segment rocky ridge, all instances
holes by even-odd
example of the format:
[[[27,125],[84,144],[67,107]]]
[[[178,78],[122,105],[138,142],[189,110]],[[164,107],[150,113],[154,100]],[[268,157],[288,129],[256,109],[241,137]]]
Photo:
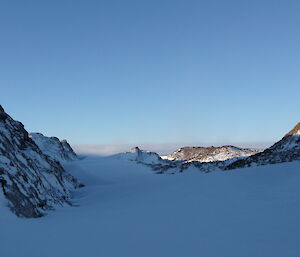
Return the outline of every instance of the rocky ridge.
[[[143,157],[143,159],[133,158],[132,160],[137,161],[140,163],[150,166],[156,173],[170,173],[172,174],[182,172],[192,166],[196,167],[202,172],[210,172],[216,170],[228,170],[247,167],[289,162],[300,160],[300,123],[299,123],[279,141],[270,147],[262,151],[256,149],[238,148],[233,146],[213,147],[187,147],[181,148],[171,154],[172,155],[160,157],[155,153],[151,153],[151,155],[156,157],[150,162],[144,162],[144,160],[148,158]],[[144,156],[150,154],[150,152],[142,151]]]
[[[262,152],[246,158],[233,162],[224,169],[232,169],[263,165],[279,163],[295,161],[296,160],[300,160],[300,123],[298,123],[293,129],[284,136],[281,140],[277,142],[273,145]]]
[[[33,140],[43,153],[44,154],[53,159],[60,162],[65,161],[75,160],[78,159],[78,158],[76,154],[66,140],[59,140],[59,138],[55,137],[47,137],[40,133],[30,133],[29,135],[32,140]]]
[[[16,216],[30,218],[43,216],[48,210],[52,210],[59,206],[72,205],[70,200],[71,196],[71,191],[81,186],[78,180],[65,171],[58,161],[56,161],[44,154],[33,140],[25,129],[22,123],[14,120],[7,114],[0,105],[0,178],[1,190],[7,201],[7,205]]]
[[[184,147],[177,150],[171,154],[162,158],[169,160],[185,161],[190,162],[196,161],[201,162],[207,162],[224,161],[230,159],[236,158],[245,157],[255,154],[262,151],[258,149],[246,148],[241,148],[229,145],[225,146],[217,147],[212,146],[210,147]]]

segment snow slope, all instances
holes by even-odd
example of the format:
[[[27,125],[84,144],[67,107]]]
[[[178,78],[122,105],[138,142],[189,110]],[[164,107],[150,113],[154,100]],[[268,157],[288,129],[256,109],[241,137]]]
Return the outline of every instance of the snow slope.
[[[173,175],[155,175],[150,167],[128,160],[109,158],[89,158],[64,164],[65,168],[87,186],[75,192],[74,198],[80,207],[74,208],[62,208],[40,219],[18,219],[0,211],[0,228],[1,256],[10,257],[136,257],[292,257],[300,256],[300,241],[299,237],[300,223],[300,162],[296,162],[221,172],[202,173],[192,166],[184,172]]]

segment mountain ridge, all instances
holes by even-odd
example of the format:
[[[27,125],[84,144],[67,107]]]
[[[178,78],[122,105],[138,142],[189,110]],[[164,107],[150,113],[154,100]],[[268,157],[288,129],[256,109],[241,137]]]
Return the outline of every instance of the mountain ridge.
[[[290,131],[284,136],[296,135],[300,135],[300,122],[298,122],[296,126]]]
[[[60,138],[54,137],[49,137],[45,136],[41,133],[30,133],[29,135],[38,146],[44,154],[55,160],[60,162],[74,160],[78,159],[78,157],[69,144],[66,139],[62,140],[58,139]]]
[[[190,162],[193,161],[206,162],[223,161],[229,159],[249,156],[254,154],[260,152],[261,150],[253,148],[240,148],[235,146],[229,145],[223,145],[225,146],[216,147],[212,146],[208,147],[184,147],[180,148],[169,155],[163,157],[163,159],[174,160],[186,161]]]
[[[71,200],[71,191],[81,186],[78,180],[65,171],[58,161],[54,160],[43,153],[31,138],[21,122],[16,121],[9,116],[0,105],[0,176],[1,192],[5,198],[9,209],[19,217],[34,218],[44,216],[46,211],[54,209],[59,206],[72,205]]]
[[[169,173],[174,174],[178,172],[182,172],[190,167],[195,166],[201,171],[206,173],[215,170],[230,170],[240,168],[287,162],[291,162],[296,160],[300,160],[300,136],[299,131],[300,125],[299,123],[280,140],[268,148],[263,151],[257,149],[241,148],[228,145],[220,147],[186,147],[180,148],[168,156],[162,156],[157,163],[144,163],[152,168],[157,173]],[[227,154],[221,158],[213,158],[209,155],[213,153],[214,155],[216,150],[223,150],[228,148],[242,151],[243,155],[234,153],[233,155]],[[187,154],[182,152],[187,149]],[[245,150],[250,151],[246,153],[244,152]],[[145,155],[148,151],[144,151]]]
[[[262,152],[246,158],[242,160],[239,160],[230,164],[226,169],[233,169],[253,166],[254,165],[258,165],[256,166],[271,164],[289,162],[297,160],[300,160],[300,123],[298,123],[293,129],[286,134],[282,139],[275,143],[270,147],[266,149]]]

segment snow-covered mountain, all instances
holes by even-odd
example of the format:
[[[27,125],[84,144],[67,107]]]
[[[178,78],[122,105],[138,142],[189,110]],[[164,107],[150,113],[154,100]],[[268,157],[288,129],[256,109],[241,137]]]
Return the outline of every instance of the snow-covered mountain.
[[[189,164],[194,166],[203,172],[208,172],[216,170],[226,170],[271,164],[287,162],[291,162],[295,160],[300,160],[300,123],[299,123],[279,141],[272,146],[263,151],[255,149],[244,149],[231,146],[215,147],[185,147],[178,150],[165,158],[169,160],[182,160],[185,166]]]
[[[290,162],[296,160],[300,160],[300,123],[299,123],[288,133],[279,141],[264,151],[251,156],[244,159],[238,160],[229,165],[224,169],[231,169],[247,167],[252,166],[257,166],[277,163]]]
[[[44,154],[48,156],[57,161],[64,161],[75,160],[78,158],[76,154],[66,140],[60,140],[56,137],[47,137],[40,133],[30,133],[29,135],[38,146]]]
[[[165,257],[198,257],[200,251],[203,256],[218,257],[222,256],[239,257],[269,257],[296,256],[300,251],[298,236],[300,225],[299,217],[300,173],[300,161],[296,162],[241,169],[233,172],[213,172],[209,175],[199,171],[221,170],[236,162],[234,158],[223,161],[207,162],[176,160],[163,160],[155,153],[135,148],[128,152],[109,157],[88,157],[82,160],[62,163],[67,171],[85,183],[86,187],[74,195],[79,208],[64,208],[40,220],[31,220],[17,219],[0,204],[0,224],[1,256],[10,257],[28,256],[33,257],[40,257],[42,252],[44,257],[80,257],[109,256],[154,257],[158,252]],[[0,203],[6,201],[15,214],[25,217],[40,217],[46,210],[69,203],[70,191],[78,186],[77,180],[66,172],[59,163],[43,153],[28,134],[21,123],[12,120],[0,106]],[[260,156],[260,162],[252,162],[253,166],[272,163],[278,159],[280,162],[300,159],[300,124],[280,141],[265,151],[244,159],[258,161],[256,156]],[[161,173],[185,172],[177,176],[163,176],[151,175],[151,169]]]
[[[124,153],[118,154],[116,156],[121,159],[127,159],[125,160],[135,161],[144,164],[154,164],[165,163],[157,153],[148,151],[142,150],[138,147],[133,147],[135,148],[131,148],[130,151]]]
[[[173,173],[181,172],[189,167],[189,165],[185,162],[181,161],[169,160],[161,158],[157,153],[140,149],[139,147],[135,147],[130,149],[130,151],[114,155],[109,158],[132,161],[148,166],[157,174],[168,173],[175,174]]]
[[[278,142],[269,148],[263,151],[258,149],[244,148],[239,148],[234,146],[208,147],[185,147],[181,148],[167,156],[160,156],[154,152],[142,151],[138,148],[134,148],[129,152],[121,154],[122,158],[138,162],[149,166],[157,173],[169,173],[174,174],[194,167],[203,172],[209,172],[217,170],[225,170],[270,164],[286,162],[290,162],[296,160],[300,160],[300,122]]]
[[[26,217],[38,217],[42,216],[46,210],[53,209],[57,206],[70,205],[70,191],[80,186],[79,182],[72,176],[64,170],[60,163],[54,160],[43,153],[34,141],[30,138],[28,133],[24,128],[23,124],[12,119],[4,110],[0,105],[0,178],[1,192],[6,200],[8,206],[17,216]]]
[[[227,145],[229,146],[213,147],[215,146],[207,147],[184,147],[177,150],[171,154],[167,156],[162,157],[163,159],[172,160],[178,160],[191,162],[195,161],[202,162],[209,162],[222,161],[234,158],[246,157],[257,153],[261,151],[257,149],[245,148],[241,148],[233,146]]]

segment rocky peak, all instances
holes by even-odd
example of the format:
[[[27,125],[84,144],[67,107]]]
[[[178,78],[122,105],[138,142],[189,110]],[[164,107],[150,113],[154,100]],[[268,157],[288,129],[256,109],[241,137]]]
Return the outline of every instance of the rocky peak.
[[[0,104],[0,121],[1,121],[5,120],[8,116],[5,112],[2,106]]]
[[[250,166],[255,165],[262,165],[273,164],[277,163],[290,162],[296,160],[300,160],[300,122],[295,127],[280,140],[273,145],[262,152],[249,157],[242,160],[239,160],[230,164],[226,169],[230,169],[241,168]]]
[[[33,140],[38,146],[44,154],[53,159],[57,161],[65,161],[74,160],[78,158],[76,154],[66,140],[60,140],[59,138],[55,137],[47,137],[40,133],[30,133],[30,136]]]
[[[140,148],[136,146],[137,147],[132,147],[129,151],[129,152],[134,153],[136,153],[141,152]]]
[[[122,153],[117,155],[118,158],[123,159],[129,160],[131,161],[135,161],[139,163],[148,164],[156,164],[162,162],[164,162],[163,161],[159,155],[157,153],[148,151],[142,150],[138,147],[133,147],[127,152]]]
[[[24,128],[23,124],[14,120],[1,108],[0,116],[5,118],[0,120],[0,191],[6,198],[8,207],[18,216],[25,217],[38,217],[43,216],[46,211],[53,209],[58,206],[71,205],[70,199],[71,191],[80,186],[78,181],[64,170],[60,163],[45,155],[30,137],[28,133]]]
[[[286,136],[300,135],[300,121],[292,130],[285,135]]]

